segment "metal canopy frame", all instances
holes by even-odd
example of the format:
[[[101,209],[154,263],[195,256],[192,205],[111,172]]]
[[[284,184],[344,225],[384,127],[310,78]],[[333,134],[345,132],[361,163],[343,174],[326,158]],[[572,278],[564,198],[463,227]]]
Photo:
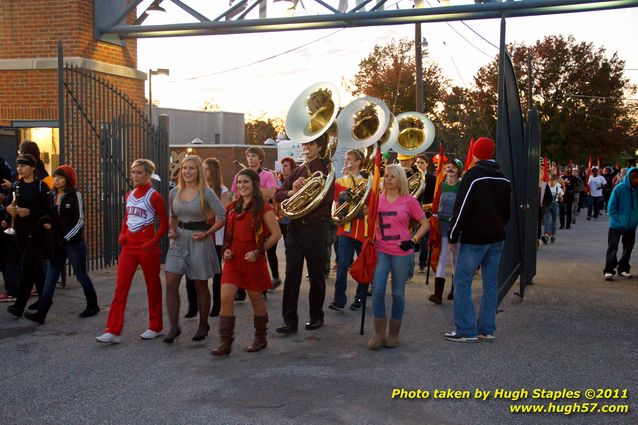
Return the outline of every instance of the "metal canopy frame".
[[[416,7],[394,10],[384,10],[391,2],[387,0],[357,0],[352,8],[348,10],[348,0],[339,0],[337,8],[325,0],[305,0],[318,4],[325,13],[313,15],[266,18],[266,6],[274,0],[232,0],[230,7],[212,20],[180,0],[162,0],[176,5],[194,18],[197,22],[156,25],[142,25],[147,13],[142,13],[132,25],[124,23],[127,17],[144,0],[132,0],[128,3],[124,0],[94,0],[95,8],[95,37],[108,41],[119,38],[141,38],[210,35],[339,28],[404,24],[411,23],[490,19],[606,10],[622,8],[638,7],[638,0],[522,0],[499,2],[491,1],[483,3],[449,6],[419,7],[423,0],[415,0]],[[293,5],[303,4],[302,0],[289,0]]]

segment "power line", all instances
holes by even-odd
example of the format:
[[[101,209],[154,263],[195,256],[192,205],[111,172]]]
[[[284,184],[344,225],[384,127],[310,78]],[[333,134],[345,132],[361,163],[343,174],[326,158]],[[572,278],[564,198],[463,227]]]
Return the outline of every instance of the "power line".
[[[253,62],[241,65],[223,70],[208,74],[197,76],[176,80],[169,81],[162,84],[170,84],[180,82],[195,80],[205,78],[237,70],[244,68],[267,61],[271,60],[284,55],[308,46],[331,36],[339,32],[344,30],[346,28],[343,28],[309,42],[276,54],[268,57],[257,60]]]

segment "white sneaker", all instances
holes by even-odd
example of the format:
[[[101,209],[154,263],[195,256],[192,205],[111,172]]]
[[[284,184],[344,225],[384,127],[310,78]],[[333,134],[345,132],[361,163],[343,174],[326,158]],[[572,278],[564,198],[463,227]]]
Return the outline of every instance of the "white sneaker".
[[[628,272],[622,271],[623,272],[619,272],[619,275],[626,278],[632,278],[633,275],[632,274]]]
[[[613,279],[613,273],[604,273],[604,277],[606,281],[612,281]]]
[[[96,341],[103,343],[116,344],[121,342],[121,337],[117,335],[110,333],[104,333],[103,335],[96,337]]]
[[[160,334],[159,332],[154,331],[150,329],[148,329],[140,335],[140,338],[145,340],[149,340],[157,338]]]
[[[448,341],[458,342],[475,343],[479,341],[479,337],[463,337],[459,335],[454,331],[451,332],[443,334]]]
[[[495,336],[490,334],[479,334],[477,338],[481,341],[487,342],[491,342],[495,340]]]

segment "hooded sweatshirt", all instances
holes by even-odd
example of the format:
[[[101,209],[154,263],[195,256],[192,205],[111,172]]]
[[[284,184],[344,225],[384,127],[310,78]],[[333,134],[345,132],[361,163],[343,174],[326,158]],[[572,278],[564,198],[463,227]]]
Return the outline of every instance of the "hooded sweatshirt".
[[[608,204],[608,211],[610,218],[610,228],[621,231],[635,231],[638,224],[638,187],[634,188],[631,187],[630,174],[638,172],[638,168],[629,168],[629,170],[622,181],[616,185],[611,194]]]
[[[511,184],[501,171],[500,167],[494,160],[478,161],[475,166],[466,173],[461,181],[460,190],[456,198],[449,239],[450,243],[462,242],[460,243],[481,245],[495,243],[505,239],[505,226],[510,219]]]

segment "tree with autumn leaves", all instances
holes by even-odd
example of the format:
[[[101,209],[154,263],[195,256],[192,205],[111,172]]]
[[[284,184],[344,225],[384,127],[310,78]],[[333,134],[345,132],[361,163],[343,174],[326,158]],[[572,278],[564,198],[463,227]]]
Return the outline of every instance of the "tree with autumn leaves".
[[[516,44],[508,46],[518,80],[523,111],[529,105],[527,91],[529,74],[528,63],[532,68],[532,99],[539,111],[541,123],[542,153],[559,162],[575,161],[582,162],[588,154],[597,155],[610,162],[622,155],[633,156],[638,130],[638,104],[628,100],[635,95],[636,89],[624,74],[624,61],[615,53],[609,55],[604,48],[585,42],[577,42],[573,37],[549,36],[531,46]],[[437,130],[437,139],[443,139],[450,150],[464,152],[472,135],[496,136],[498,72],[498,56],[491,63],[483,67],[475,74],[473,87],[458,87],[450,85],[437,66],[429,60],[424,61],[424,111],[432,118]],[[351,83],[350,92],[356,96],[370,95],[383,99],[394,113],[415,110],[415,68],[412,41],[402,40],[376,47],[360,63],[360,68]]]

